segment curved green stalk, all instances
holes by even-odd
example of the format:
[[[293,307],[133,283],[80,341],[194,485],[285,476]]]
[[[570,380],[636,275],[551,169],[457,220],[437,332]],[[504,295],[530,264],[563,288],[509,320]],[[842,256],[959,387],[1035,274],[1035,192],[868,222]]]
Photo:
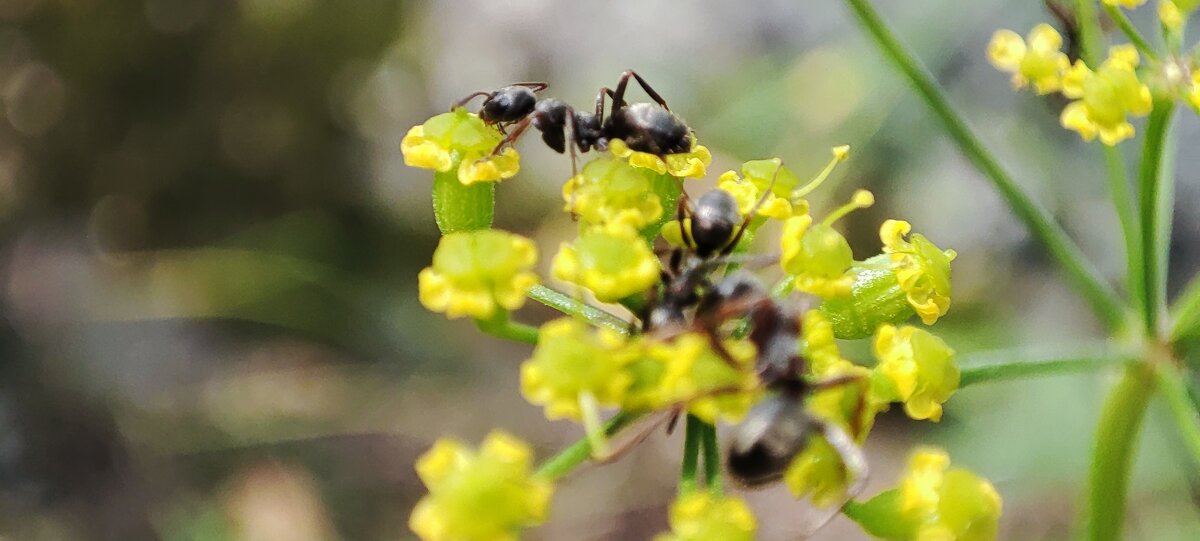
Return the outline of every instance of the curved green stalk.
[[[1141,54],[1150,60],[1157,60],[1157,55],[1147,40],[1137,29],[1121,9],[1115,5],[1101,3],[1102,7],[1108,15],[1118,26],[1125,35],[1135,46]]]
[[[1145,411],[1154,389],[1154,376],[1150,367],[1145,362],[1129,365],[1121,380],[1106,399],[1098,423],[1089,475],[1089,487],[1085,520],[1086,539],[1090,541],[1114,541],[1121,538],[1128,488],[1137,438]]]
[[[1167,171],[1163,166],[1164,154],[1167,148],[1165,142],[1174,109],[1174,102],[1156,100],[1148,121],[1143,145],[1141,165],[1139,169],[1139,188],[1141,215],[1140,226],[1144,282],[1141,294],[1143,302],[1143,323],[1147,337],[1158,337],[1160,332],[1159,323],[1160,313],[1165,302],[1166,279],[1165,256],[1159,253],[1169,246],[1164,240],[1163,222],[1160,215],[1171,202],[1166,200],[1171,198],[1160,196],[1160,190],[1170,190],[1172,186],[1163,186]]]
[[[526,296],[532,299],[565,314],[580,317],[592,325],[609,328],[623,334],[630,334],[630,323],[616,316],[598,308],[589,305],[575,298],[544,285],[538,284],[530,289]]]
[[[489,320],[476,319],[476,324],[479,329],[487,334],[500,338],[533,345],[537,345],[539,331],[537,327],[512,321],[507,311],[499,310],[493,318]]]
[[[592,457],[592,446],[589,440],[585,437],[546,460],[538,470],[536,474],[541,477],[553,480],[560,478],[568,474],[581,464]],[[605,435],[610,437],[639,418],[642,414],[623,411],[617,413],[605,423],[603,431]]]
[[[1020,186],[1015,183],[967,126],[961,116],[949,103],[946,97],[931,75],[899,41],[867,0],[846,0],[863,25],[894,65],[904,73],[922,98],[942,122],[947,132],[967,157],[1000,193],[1014,213],[1046,247],[1063,268],[1068,280],[1086,299],[1099,319],[1110,329],[1120,328],[1124,322],[1124,309],[1120,300],[1062,229]]]
[[[1179,434],[1187,448],[1196,467],[1200,469],[1200,417],[1189,398],[1183,375],[1177,367],[1164,363],[1156,372],[1158,377],[1157,381],[1163,397],[1167,403],[1179,430]]]

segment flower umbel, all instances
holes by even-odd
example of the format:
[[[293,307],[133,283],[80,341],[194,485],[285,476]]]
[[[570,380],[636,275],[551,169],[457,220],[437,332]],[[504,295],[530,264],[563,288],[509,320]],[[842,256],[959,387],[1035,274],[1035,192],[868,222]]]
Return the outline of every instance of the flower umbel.
[[[627,227],[590,228],[571,244],[563,243],[552,264],[552,273],[556,278],[577,284],[591,290],[599,301],[614,302],[631,295],[645,291],[659,280],[660,270],[659,262],[645,240],[637,235],[636,231]]]
[[[912,307],[926,325],[931,325],[948,312],[951,300],[950,264],[957,255],[954,250],[941,250],[921,234],[912,234],[908,240],[903,239],[911,230],[911,225],[906,221],[888,220],[881,225],[880,233],[884,253],[888,254],[893,264],[897,280]]]
[[[531,270],[537,258],[536,248],[532,241],[518,235],[496,230],[482,230],[447,234],[442,237],[433,255],[433,265],[421,271],[418,277],[420,302],[429,310],[446,313],[447,317],[454,318],[468,316],[478,319],[490,319],[498,309],[515,310],[524,303],[526,292],[539,281]]]
[[[563,318],[546,323],[540,330],[538,344],[531,358],[521,366],[521,391],[531,403],[544,406],[547,419],[569,418],[580,421],[585,411],[580,399],[586,395],[598,405],[615,406],[620,405],[624,392],[633,379],[622,370],[629,358],[625,350],[625,340],[620,334],[609,329],[594,329],[577,319]]]
[[[1093,71],[1081,61],[1077,61],[1063,77],[1062,92],[1066,97],[1076,99],[1063,109],[1060,120],[1063,127],[1077,131],[1085,141],[1091,141],[1098,135],[1103,144],[1112,146],[1134,135],[1134,126],[1127,121],[1128,116],[1143,116],[1149,113],[1152,107],[1152,97],[1148,86],[1139,81],[1135,69],[1139,61],[1137,50],[1130,44],[1111,47],[1109,56],[1097,70]]]
[[[1012,82],[1014,88],[1023,88],[1032,82],[1037,94],[1047,94],[1061,89],[1061,76],[1070,66],[1068,58],[1061,50],[1063,40],[1060,34],[1047,24],[1039,24],[1030,31],[1027,41],[1011,30],[1000,30],[995,33],[988,47],[988,58],[997,69],[1013,73]]]
[[[708,167],[712,161],[712,156],[708,149],[702,145],[698,145],[693,137],[692,150],[686,153],[668,155],[664,158],[649,153],[631,150],[621,139],[613,139],[608,142],[608,148],[614,156],[626,159],[631,166],[648,169],[660,174],[669,174],[675,177],[684,177],[701,178],[705,176]]]
[[[854,280],[853,273],[849,272],[853,263],[853,253],[846,239],[831,226],[836,220],[852,210],[871,206],[874,201],[872,194],[865,190],[858,190],[850,203],[827,216],[821,223],[813,225],[811,216],[807,214],[790,218],[786,221],[781,239],[782,249],[781,265],[785,271],[795,276],[795,288],[825,298],[849,296]]]
[[[913,419],[938,421],[941,417],[943,404],[959,386],[960,372],[953,360],[954,352],[939,338],[922,329],[909,326],[896,327],[891,325],[883,325],[878,329],[874,341],[874,350],[879,363],[876,368],[879,375],[877,380],[886,391],[881,392],[887,399],[903,401],[906,413]]]
[[[567,204],[564,210],[576,213],[585,224],[626,226],[639,230],[653,223],[661,217],[664,210],[659,197],[655,192],[655,174],[647,169],[634,167],[621,160],[606,156],[595,159],[584,166],[581,173],[563,185],[563,197]]]
[[[552,484],[531,474],[532,454],[528,445],[516,438],[501,431],[495,431],[486,438],[477,452],[458,441],[445,439],[440,440],[416,462],[416,471],[430,492],[415,506],[408,525],[424,541],[515,541],[522,529],[537,525],[545,520],[553,488]]]
[[[708,492],[695,492],[681,496],[671,507],[669,518],[672,531],[655,537],[655,541],[752,541],[755,537],[757,526],[756,519],[744,502],[734,497],[722,496]]]
[[[492,157],[491,152],[503,138],[495,128],[488,126],[476,115],[460,108],[454,111],[433,116],[422,125],[412,127],[400,143],[406,165],[443,172],[449,171],[453,167],[458,166],[458,179],[463,184],[504,180],[513,176],[519,171],[519,154],[511,147],[505,149],[498,155]]]
[[[900,484],[900,511],[904,517],[919,524],[913,538],[917,540],[988,541],[996,539],[998,522],[1002,509],[1001,499],[989,482],[962,468],[949,469],[949,458],[944,451],[932,448],[920,448],[911,456],[906,473]]]

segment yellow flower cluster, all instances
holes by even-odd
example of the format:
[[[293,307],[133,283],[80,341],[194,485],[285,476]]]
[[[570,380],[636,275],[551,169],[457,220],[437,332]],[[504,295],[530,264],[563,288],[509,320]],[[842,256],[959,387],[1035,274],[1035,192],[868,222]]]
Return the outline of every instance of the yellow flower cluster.
[[[950,264],[957,255],[954,250],[941,250],[921,234],[912,234],[909,241],[903,238],[911,231],[911,225],[906,221],[886,220],[881,227],[880,236],[884,246],[884,253],[888,254],[894,266],[896,279],[911,306],[926,325],[932,325],[949,310],[951,289]]]
[[[655,537],[655,541],[751,541],[755,539],[757,528],[757,521],[745,503],[739,499],[706,492],[694,492],[682,496],[671,506],[669,517],[671,532]]]
[[[499,154],[494,156],[490,154],[503,137],[494,127],[488,126],[476,115],[461,108],[432,117],[423,124],[411,128],[400,144],[406,165],[445,172],[457,167],[457,177],[462,184],[467,185],[479,182],[490,182],[503,180],[514,176],[519,170],[519,154],[511,147],[505,149]]]
[[[687,153],[666,155],[665,159],[650,153],[631,150],[622,140],[617,139],[609,141],[608,147],[612,155],[625,160],[632,166],[650,170],[661,175],[666,174],[679,178],[701,178],[706,175],[707,167],[712,163],[712,156],[708,149],[701,145],[697,144],[693,135],[692,150]]]
[[[516,541],[521,530],[537,525],[545,520],[554,487],[550,482],[531,475],[532,453],[527,444],[503,432],[495,431],[486,438],[477,452],[458,441],[446,439],[440,440],[416,462],[416,471],[430,493],[420,500],[410,516],[409,527],[424,541]]]
[[[917,525],[913,540],[990,541],[996,539],[999,516],[1002,510],[1001,498],[990,483],[970,472],[961,468],[949,469],[949,458],[944,451],[931,448],[920,448],[912,455],[900,486],[900,513],[903,520]]]
[[[625,227],[588,228],[572,243],[563,243],[553,260],[551,273],[554,277],[587,288],[602,302],[616,302],[628,296],[646,291],[659,280],[660,274],[659,260],[642,237],[638,236],[635,230]]]
[[[467,316],[477,319],[490,319],[499,309],[514,310],[523,305],[527,291],[538,282],[538,277],[531,270],[537,259],[537,252],[532,240],[496,229],[446,234],[440,241],[434,253],[432,266],[422,270],[418,276],[420,302],[429,310],[446,313],[447,317],[456,318]]]
[[[1058,92],[1072,101],[1062,110],[1060,121],[1063,127],[1077,132],[1086,142],[1098,138],[1106,145],[1113,146],[1134,135],[1135,130],[1128,117],[1146,116],[1152,109],[1153,101],[1150,89],[1138,76],[1139,55],[1133,45],[1118,45],[1111,48],[1108,56],[1097,68],[1090,67],[1081,59],[1070,65],[1066,56],[1061,50],[1063,38],[1050,25],[1038,24],[1025,40],[1011,30],[999,30],[994,34],[987,51],[990,62],[1000,70],[1013,73],[1013,87],[1022,88],[1031,82],[1038,94]],[[1160,14],[1168,27],[1182,25],[1183,15],[1174,2],[1165,0],[1160,5]],[[1104,0],[1109,4],[1133,8],[1145,0]]]

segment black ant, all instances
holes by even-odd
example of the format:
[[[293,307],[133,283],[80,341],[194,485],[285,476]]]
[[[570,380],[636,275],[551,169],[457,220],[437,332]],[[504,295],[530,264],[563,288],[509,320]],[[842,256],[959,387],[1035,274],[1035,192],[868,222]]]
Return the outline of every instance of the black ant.
[[[537,93],[548,87],[547,83],[517,83],[492,92],[475,92],[454,103],[450,109],[461,107],[476,97],[486,97],[478,115],[486,123],[496,125],[506,137],[493,149],[492,155],[498,155],[506,145],[513,145],[531,125],[542,133],[542,139],[549,147],[559,153],[570,151],[574,175],[576,153],[586,153],[592,149],[605,150],[609,140],[621,140],[633,150],[649,153],[661,157],[671,154],[689,152],[692,147],[691,130],[683,120],[669,110],[666,102],[642,77],[632,70],[627,70],[621,76],[615,91],[602,86],[596,98],[594,114],[576,110],[558,99],[537,97]],[[630,77],[634,79],[657,105],[646,103],[626,103],[624,98]],[[605,118],[605,96],[612,99],[612,109]]]

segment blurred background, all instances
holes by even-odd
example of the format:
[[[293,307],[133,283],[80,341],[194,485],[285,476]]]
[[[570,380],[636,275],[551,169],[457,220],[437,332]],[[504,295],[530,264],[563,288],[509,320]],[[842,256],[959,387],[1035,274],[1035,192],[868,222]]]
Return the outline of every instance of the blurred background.
[[[432,174],[405,167],[397,145],[405,132],[465,94],[527,80],[550,81],[550,94],[587,109],[600,85],[612,86],[624,68],[639,69],[716,155],[710,178],[749,159],[779,156],[803,178],[820,169],[834,144],[852,144],[851,158],[814,203],[828,209],[862,186],[875,191],[879,204],[842,222],[859,258],[878,252],[877,224],[889,217],[905,219],[943,248],[954,248],[954,307],[937,329],[961,354],[1015,346],[1064,350],[1102,335],[1099,327],[1032,239],[837,2],[615,2],[323,0],[0,0],[0,398],[0,540],[408,540],[407,513],[424,491],[411,465],[442,434],[476,443],[495,426],[532,441],[543,458],[582,435],[573,423],[547,421],[518,394],[518,366],[530,349],[483,336],[470,324],[427,312],[417,303],[416,273],[429,262],[437,237],[429,201]],[[1041,2],[909,0],[879,6],[1021,183],[1054,213],[1109,278],[1123,274],[1121,240],[1105,187],[1099,149],[1057,126],[1060,102],[1010,90],[1007,76],[988,66],[983,49],[995,28],[1027,29],[1051,18]],[[946,446],[956,462],[992,479],[1004,498],[1003,539],[1067,540],[1081,499],[1096,411],[1110,375],[1098,374],[979,386],[955,395],[941,424],[912,423],[894,411],[882,417],[867,449],[873,473],[869,494],[894,483],[912,446],[923,442]],[[550,522],[527,536],[539,540],[645,539],[666,528],[666,508],[674,494],[681,437],[658,434],[618,464],[582,470],[559,487]],[[1199,482],[1159,404],[1148,419],[1131,494],[1130,539],[1185,540],[1200,537]],[[543,253],[542,270],[574,226],[560,210],[559,186],[569,175],[569,162],[531,137],[522,143],[523,173],[499,186],[497,226],[535,237]],[[1198,122],[1181,113],[1171,290],[1177,290],[1200,265]],[[794,539],[817,526],[824,514],[773,489],[749,495],[766,540]],[[856,528],[839,518],[812,538],[859,539]],[[530,306],[517,317],[535,324],[554,315]],[[1153,8],[1133,15],[1151,29]],[[864,361],[864,344],[848,345]]]

